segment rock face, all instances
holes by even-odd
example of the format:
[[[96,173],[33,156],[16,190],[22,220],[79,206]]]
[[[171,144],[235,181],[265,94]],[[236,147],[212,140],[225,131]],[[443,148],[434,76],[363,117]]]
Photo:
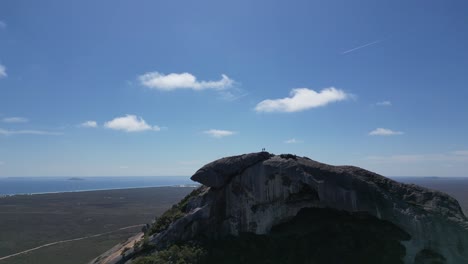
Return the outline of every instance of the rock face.
[[[237,236],[246,232],[257,234],[269,234],[283,224],[293,220],[301,210],[312,209],[324,209],[357,214],[364,212],[376,219],[391,223],[407,235],[401,235],[406,252],[403,259],[405,263],[460,263],[468,263],[468,221],[456,200],[445,194],[413,185],[402,184],[366,170],[350,166],[331,166],[302,157],[291,155],[275,155],[265,152],[260,152],[220,159],[204,166],[192,176],[192,180],[204,184],[183,208],[184,216],[171,223],[167,229],[151,235],[149,241],[159,250],[176,241],[185,241],[197,238],[214,239],[230,235]]]
[[[267,152],[262,152],[258,153],[254,153],[224,158],[217,160],[206,165],[197,171],[191,178],[194,181],[202,183],[203,185],[215,188],[219,188],[223,186],[232,178],[236,175],[241,174],[246,169],[253,165],[263,161],[269,159],[272,155]]]

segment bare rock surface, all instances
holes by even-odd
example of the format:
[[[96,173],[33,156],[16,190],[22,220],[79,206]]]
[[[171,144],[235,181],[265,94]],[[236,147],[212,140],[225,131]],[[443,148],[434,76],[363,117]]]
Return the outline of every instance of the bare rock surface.
[[[210,187],[219,188],[223,186],[233,177],[238,174],[241,174],[243,170],[259,162],[269,159],[272,155],[267,152],[261,152],[257,153],[254,153],[230,157],[223,158],[210,163],[204,166],[195,173],[191,178],[193,180],[201,183],[205,185]]]

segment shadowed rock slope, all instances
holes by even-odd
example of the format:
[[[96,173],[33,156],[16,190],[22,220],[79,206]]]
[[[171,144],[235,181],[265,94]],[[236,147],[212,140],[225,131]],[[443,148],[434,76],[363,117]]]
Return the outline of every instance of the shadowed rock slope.
[[[275,155],[265,152],[260,152],[224,158],[205,165],[193,175],[192,180],[204,184],[145,229],[145,239],[107,263],[165,263],[164,258],[185,258],[179,252],[186,252],[190,259],[182,263],[468,263],[468,222],[456,200],[446,194],[413,185],[402,184],[366,170],[350,166],[332,166],[289,154]],[[91,263],[105,263],[96,259]]]

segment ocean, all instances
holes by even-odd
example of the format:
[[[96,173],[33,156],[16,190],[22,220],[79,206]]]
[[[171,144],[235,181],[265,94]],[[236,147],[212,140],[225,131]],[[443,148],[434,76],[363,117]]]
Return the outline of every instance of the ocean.
[[[197,184],[190,180],[190,176],[132,176],[130,177],[8,177],[0,178],[0,196],[20,194],[32,194],[47,193],[68,192],[97,190],[120,189],[130,188],[153,187],[168,186],[191,185]]]

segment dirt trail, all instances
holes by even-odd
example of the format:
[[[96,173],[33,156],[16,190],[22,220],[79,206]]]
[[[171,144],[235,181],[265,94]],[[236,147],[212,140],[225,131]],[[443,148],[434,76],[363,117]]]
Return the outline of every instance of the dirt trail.
[[[111,231],[93,235],[77,238],[65,240],[58,241],[50,243],[45,244],[40,246],[23,251],[13,254],[6,256],[0,257],[0,261],[8,259],[13,257],[31,252],[42,248],[51,246],[59,244],[65,243],[82,240],[90,238],[93,238],[109,234],[123,230],[132,228],[137,227],[143,226],[146,224],[140,224],[138,225],[134,225],[120,228],[116,230]]]

